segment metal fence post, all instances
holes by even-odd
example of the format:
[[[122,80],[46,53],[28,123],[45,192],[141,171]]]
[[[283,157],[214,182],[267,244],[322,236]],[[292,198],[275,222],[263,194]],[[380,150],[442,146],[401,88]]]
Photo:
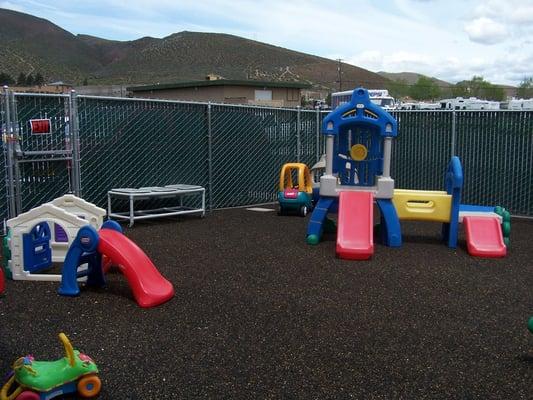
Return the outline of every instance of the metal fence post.
[[[6,193],[8,209],[8,218],[12,218],[16,217],[15,189],[14,180],[13,146],[13,134],[11,122],[11,115],[9,90],[7,86],[4,86],[3,91],[5,110],[5,126],[3,134],[3,140],[6,145],[6,169],[7,173],[6,180]]]
[[[300,162],[301,148],[301,106],[297,106],[297,130],[296,134],[297,138],[297,144],[296,149],[297,155],[296,153],[297,158],[297,162]]]
[[[452,112],[452,128],[451,147],[451,155],[452,157],[455,156],[456,152],[456,141],[457,137],[456,126],[456,112],[454,109]]]
[[[11,144],[14,180],[15,193],[15,215],[19,215],[22,211],[22,199],[21,178],[19,162],[19,157],[23,156],[19,141],[20,135],[20,128],[18,118],[17,105],[14,92],[9,93],[11,108],[12,135],[13,139]]]
[[[320,159],[321,155],[320,146],[320,133],[321,129],[320,124],[320,117],[321,113],[320,108],[317,108],[316,111],[316,161],[317,163]]]
[[[79,125],[77,105],[77,95],[74,89],[70,92],[69,103],[69,131],[71,136],[72,144],[72,190],[74,194],[79,197],[81,196],[81,184],[80,161],[80,152],[79,129]]]
[[[208,207],[211,212],[213,205],[213,181],[212,158],[212,122],[211,120],[212,106],[210,102],[207,105],[207,130],[208,152]]]

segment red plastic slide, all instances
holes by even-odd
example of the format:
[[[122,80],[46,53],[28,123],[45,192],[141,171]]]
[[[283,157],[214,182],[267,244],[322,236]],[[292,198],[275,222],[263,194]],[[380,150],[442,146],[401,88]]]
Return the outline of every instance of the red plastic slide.
[[[162,304],[172,298],[174,294],[174,289],[171,283],[162,276],[149,258],[136,244],[121,233],[110,229],[100,229],[99,232],[98,252],[108,257],[114,265],[118,265],[132,289],[133,294],[135,299],[140,306],[145,308],[152,307]]]
[[[373,238],[373,194],[369,192],[357,192],[346,191],[340,193],[339,200],[338,223],[336,251],[339,257],[345,259],[364,260],[370,258],[374,251]]]
[[[481,257],[504,257],[506,254],[506,247],[504,243],[500,222],[498,218],[494,217],[490,217],[464,216],[463,221],[466,235],[467,249],[470,255]]]

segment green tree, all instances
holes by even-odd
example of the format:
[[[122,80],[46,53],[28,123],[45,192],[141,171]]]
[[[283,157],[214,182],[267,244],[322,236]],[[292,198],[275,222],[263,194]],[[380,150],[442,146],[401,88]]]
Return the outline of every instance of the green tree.
[[[408,84],[405,80],[401,79],[399,80],[394,80],[389,83],[385,85],[389,92],[392,97],[396,98],[400,98],[408,96],[410,88]]]
[[[88,79],[86,78],[84,78],[82,86],[83,85],[84,86],[88,86]]]
[[[32,74],[31,73],[26,76],[26,80],[25,84],[28,86],[33,86],[35,82],[35,80]]]
[[[532,98],[533,98],[533,77],[528,77],[523,79],[519,85],[517,92],[517,97],[525,99]]]
[[[410,88],[409,93],[410,97],[416,100],[434,100],[440,98],[440,89],[438,85],[435,81],[430,78],[424,76],[420,76],[416,83]]]
[[[21,72],[18,77],[16,83],[18,86],[22,86],[26,85],[26,75],[22,72]]]
[[[505,92],[503,88],[484,80],[483,76],[473,76],[472,80],[463,81],[455,85],[455,87],[452,91],[454,96],[465,97],[474,97],[487,100],[501,101],[505,99]]]
[[[42,86],[45,82],[45,80],[41,73],[39,72],[38,71],[34,79],[34,84],[38,86]]]
[[[0,74],[0,86],[6,85],[10,85],[14,83],[15,83],[15,81],[9,74],[2,72]]]

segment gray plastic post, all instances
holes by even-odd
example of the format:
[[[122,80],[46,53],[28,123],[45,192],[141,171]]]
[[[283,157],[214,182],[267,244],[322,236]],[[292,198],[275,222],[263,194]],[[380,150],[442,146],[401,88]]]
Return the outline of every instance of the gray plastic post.
[[[326,138],[326,169],[325,174],[328,175],[332,175],[333,173],[333,158],[334,140],[334,136],[332,135],[327,135]]]
[[[383,171],[383,177],[388,178],[390,177],[390,173],[392,146],[392,137],[385,137],[384,142],[384,150]]]

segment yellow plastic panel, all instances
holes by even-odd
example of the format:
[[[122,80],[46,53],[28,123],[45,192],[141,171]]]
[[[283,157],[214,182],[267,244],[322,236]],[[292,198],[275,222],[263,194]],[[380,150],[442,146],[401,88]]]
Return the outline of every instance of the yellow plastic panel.
[[[449,222],[450,218],[452,197],[444,191],[427,191],[415,190],[395,189],[393,197],[393,202],[400,220],[413,220],[443,222]]]

